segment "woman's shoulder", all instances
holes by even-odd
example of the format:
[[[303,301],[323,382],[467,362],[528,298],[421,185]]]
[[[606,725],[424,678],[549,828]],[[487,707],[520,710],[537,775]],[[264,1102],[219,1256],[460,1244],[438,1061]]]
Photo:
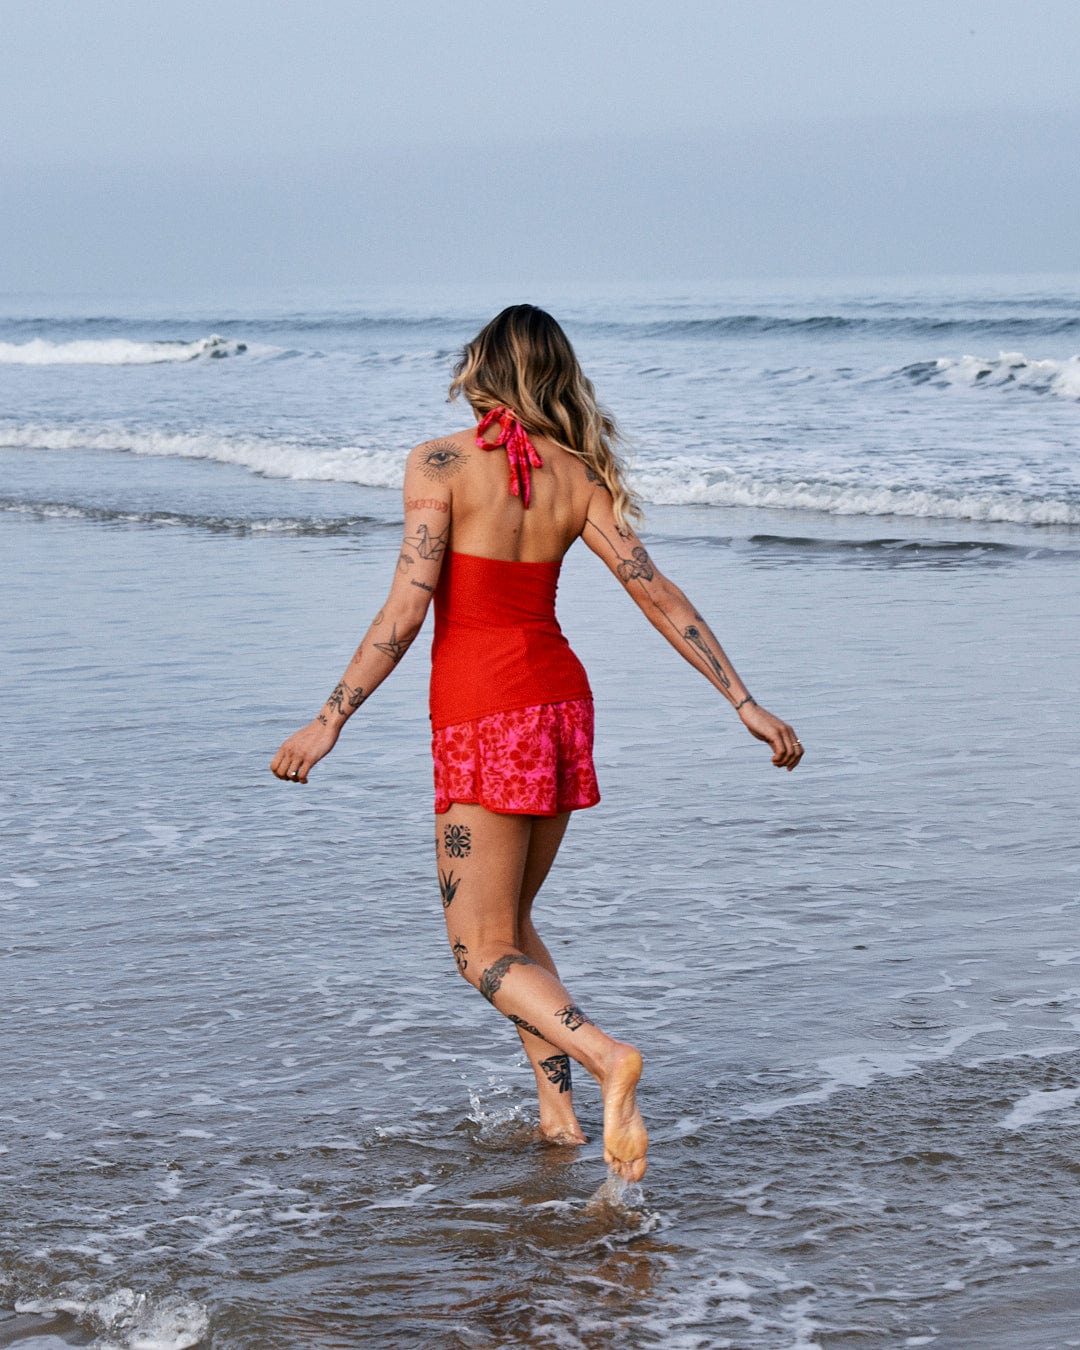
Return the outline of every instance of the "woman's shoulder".
[[[406,473],[419,475],[435,483],[449,482],[463,469],[474,451],[476,431],[475,427],[428,440],[415,446],[409,453],[406,464]]]

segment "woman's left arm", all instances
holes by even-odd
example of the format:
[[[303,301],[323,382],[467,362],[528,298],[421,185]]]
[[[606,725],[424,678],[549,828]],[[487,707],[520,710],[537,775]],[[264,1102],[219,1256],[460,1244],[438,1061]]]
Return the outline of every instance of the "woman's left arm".
[[[449,543],[452,497],[449,483],[423,472],[432,450],[430,443],[414,448],[407,460],[404,490],[405,527],[393,581],[386,602],[371,623],[348,666],[314,719],[283,742],[271,763],[270,770],[282,780],[306,783],[309,770],[332,750],[345,723],[394,669],[421,629],[441,571],[443,558]]]

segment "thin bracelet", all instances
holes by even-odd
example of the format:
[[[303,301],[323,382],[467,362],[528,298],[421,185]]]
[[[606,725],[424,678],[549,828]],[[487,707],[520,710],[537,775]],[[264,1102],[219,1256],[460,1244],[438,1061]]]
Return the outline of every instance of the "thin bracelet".
[[[734,706],[734,711],[738,711],[747,703],[755,703],[753,696],[747,693],[746,697]]]

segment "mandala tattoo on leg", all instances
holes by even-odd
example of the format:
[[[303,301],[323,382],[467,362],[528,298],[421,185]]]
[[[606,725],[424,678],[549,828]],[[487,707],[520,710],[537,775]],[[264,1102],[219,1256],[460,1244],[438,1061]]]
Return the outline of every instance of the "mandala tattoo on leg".
[[[578,1006],[571,1004],[556,1011],[555,1015],[560,1019],[565,1028],[573,1032],[586,1024],[591,1024],[591,1021]]]
[[[468,949],[462,942],[460,937],[457,937],[452,948],[455,960],[460,973],[464,974],[468,966],[467,954]]]
[[[471,832],[468,826],[452,824],[444,827],[443,840],[443,846],[446,853],[453,858],[461,858],[471,856]]]
[[[421,458],[419,466],[422,473],[429,479],[441,482],[447,481],[459,472],[468,456],[459,449],[453,442],[441,439],[430,443]]]
[[[699,628],[694,625],[690,625],[683,630],[683,636],[704,658],[712,672],[725,688],[730,688],[730,681],[716,655],[709,647],[704,636]]]
[[[518,953],[511,953],[500,958],[484,971],[479,986],[479,990],[488,1001],[494,1005],[494,996],[501,987],[504,978],[509,968],[516,964],[529,965],[536,964],[526,956]]]
[[[448,909],[455,898],[461,878],[454,879],[452,869],[445,873],[439,868],[439,883],[442,902],[444,909]]]
[[[524,1019],[512,1013],[508,1015],[509,1020],[521,1029],[528,1032],[539,1039],[544,1040],[546,1039],[540,1031]]]
[[[570,1058],[564,1052],[541,1061],[540,1066],[550,1082],[558,1087],[560,1094],[572,1089]]]

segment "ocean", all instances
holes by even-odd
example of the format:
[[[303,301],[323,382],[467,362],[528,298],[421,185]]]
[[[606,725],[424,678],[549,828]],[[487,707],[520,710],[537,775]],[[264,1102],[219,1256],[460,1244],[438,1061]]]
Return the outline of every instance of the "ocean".
[[[1080,736],[1074,711],[1080,614],[1080,278],[998,277],[508,295],[462,289],[205,297],[6,296],[0,299],[0,527],[8,772],[0,796],[4,1090],[0,1110],[0,1346],[244,1350],[350,1346],[780,1348],[1080,1346],[1080,1244],[1071,1215],[1080,1165],[1080,859],[1075,841]],[[531,1075],[511,1028],[456,975],[433,867],[424,636],[301,790],[267,773],[277,743],[316,712],[386,592],[397,551],[402,460],[411,445],[467,424],[445,393],[456,350],[503,304],[519,298],[551,308],[623,429],[651,555],[707,616],[758,700],[794,724],[807,753],[795,774],[778,773],[712,689],[666,647],[587,550],[571,550],[560,587],[560,618],[596,689],[601,806],[575,817],[536,916],[574,998],[609,1032],[641,1046],[651,1165],[639,1188],[606,1178],[594,1085],[579,1071],[575,1101],[591,1143],[571,1151],[537,1144]]]

